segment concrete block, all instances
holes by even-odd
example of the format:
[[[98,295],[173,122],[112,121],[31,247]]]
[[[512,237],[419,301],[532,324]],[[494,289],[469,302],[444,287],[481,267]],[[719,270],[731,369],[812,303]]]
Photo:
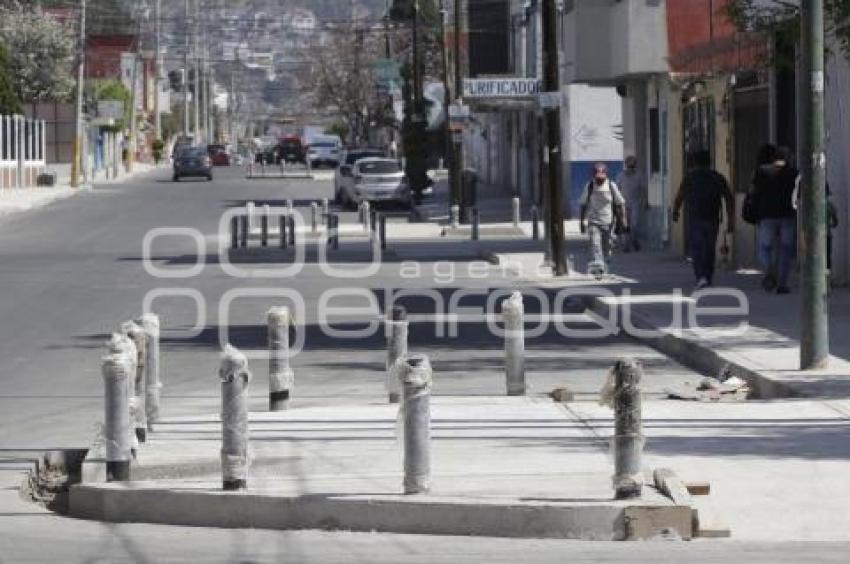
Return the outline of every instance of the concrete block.
[[[70,493],[70,514],[77,517],[113,522],[138,522],[190,526],[235,528],[348,530],[417,534],[602,540],[648,539],[672,532],[685,540],[692,537],[690,508],[646,503],[638,500],[635,505],[612,501],[590,502],[523,501],[479,498],[475,499],[432,496],[425,497],[346,495],[285,496],[250,492],[224,492],[207,483],[170,489],[139,482],[122,484],[74,485]]]
[[[660,507],[632,506],[624,508],[624,523],[625,535],[624,540],[645,540],[668,535],[675,536],[684,540],[689,540],[693,538],[693,510],[686,506]]]

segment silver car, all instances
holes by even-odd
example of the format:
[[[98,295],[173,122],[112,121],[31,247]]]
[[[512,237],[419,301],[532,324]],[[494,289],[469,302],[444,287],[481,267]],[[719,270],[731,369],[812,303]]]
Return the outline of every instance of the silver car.
[[[359,160],[352,166],[352,178],[350,183],[344,183],[341,187],[340,197],[344,206],[355,207],[364,201],[375,202],[394,202],[409,206],[411,202],[411,194],[409,184],[399,161],[393,159],[372,157]]]
[[[311,168],[317,168],[322,165],[327,165],[335,168],[339,165],[340,157],[340,148],[335,142],[329,141],[317,141],[307,146],[307,160],[310,162]]]

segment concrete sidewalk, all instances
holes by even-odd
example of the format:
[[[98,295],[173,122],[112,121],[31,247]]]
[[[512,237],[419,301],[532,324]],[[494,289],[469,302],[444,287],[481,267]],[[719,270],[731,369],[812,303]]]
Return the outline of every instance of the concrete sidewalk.
[[[89,190],[90,186],[78,188],[73,188],[67,183],[67,179],[60,179],[60,184],[53,187],[40,187],[22,188],[0,189],[0,217],[18,212],[40,208],[53,202],[67,198]],[[94,186],[122,184],[139,175],[148,173],[158,168],[154,166],[141,163],[137,163],[132,174],[125,173],[114,179],[99,179],[94,182]]]
[[[614,501],[610,477],[614,469],[605,442],[565,407],[543,398],[461,397],[432,397],[432,489],[429,495],[402,496],[402,451],[397,428],[397,406],[379,403],[250,413],[250,429],[253,459],[248,492],[222,493],[220,467],[221,424],[217,415],[174,418],[157,424],[148,443],[142,446],[133,475],[135,481],[127,484],[83,484],[71,488],[70,515],[110,521],[128,521],[205,526],[245,526],[290,529],[312,528],[433,534],[568,538],[599,540],[653,538],[669,528],[682,538],[691,538],[691,507],[676,504],[647,485],[641,499]]]
[[[588,295],[585,302],[597,315],[614,320],[626,331],[686,365],[703,373],[714,374],[727,370],[748,380],[759,398],[798,396],[838,398],[850,396],[850,342],[844,336],[850,328],[850,292],[842,288],[834,290],[830,298],[830,325],[832,358],[828,369],[799,371],[799,336],[800,296],[796,287],[791,295],[766,294],[760,286],[760,277],[758,272],[725,270],[719,265],[714,288],[701,294],[697,302],[692,295],[694,280],[689,263],[669,253],[641,253],[615,254],[610,263],[611,276],[594,283],[607,295]],[[568,228],[568,249],[575,250],[573,274],[563,279],[554,279],[548,270],[538,267],[543,261],[542,253],[496,253],[495,262],[512,264],[518,278],[552,288],[574,285],[587,277],[583,272],[587,259],[585,238]],[[743,306],[742,311],[699,314],[695,326],[688,314],[697,305],[717,308]]]

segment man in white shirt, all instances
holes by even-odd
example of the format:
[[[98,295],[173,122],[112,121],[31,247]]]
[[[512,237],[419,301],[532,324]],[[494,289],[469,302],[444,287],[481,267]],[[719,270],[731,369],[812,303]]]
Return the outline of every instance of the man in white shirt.
[[[607,166],[603,163],[596,163],[594,179],[587,184],[580,200],[580,224],[582,233],[589,232],[592,259],[588,266],[589,273],[599,276],[606,274],[608,270],[607,259],[611,253],[611,243],[615,226],[619,220],[622,231],[627,229],[627,224],[624,212],[625,200],[616,184],[608,178]]]

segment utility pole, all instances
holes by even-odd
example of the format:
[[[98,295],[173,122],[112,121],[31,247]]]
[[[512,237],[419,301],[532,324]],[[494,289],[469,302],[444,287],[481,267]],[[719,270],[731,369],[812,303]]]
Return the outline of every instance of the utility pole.
[[[801,66],[801,122],[803,126],[802,146],[801,219],[801,331],[800,368],[804,370],[826,368],[829,357],[827,291],[826,266],[826,164],[824,122],[824,12],[823,0],[802,0],[801,5],[801,31],[802,43]]]
[[[154,88],[155,92],[154,99],[154,136],[158,141],[162,137],[160,100],[161,94],[161,77],[162,69],[161,46],[161,0],[156,0],[155,7],[155,44],[154,73]]]
[[[190,0],[184,0],[184,24],[185,36],[183,80],[183,132],[186,137],[190,135],[189,79],[190,39],[190,31],[191,27],[190,14]]]
[[[200,0],[194,0],[194,7],[193,32],[193,62],[195,73],[195,79],[193,85],[193,130],[196,144],[201,141],[200,130],[200,98],[201,90],[200,86],[201,80],[201,75],[199,45],[199,26]]]
[[[235,80],[233,71],[231,68],[230,76],[230,80],[228,104],[228,127],[231,143],[234,149],[238,148],[238,141],[236,133],[234,120],[235,116]]]
[[[137,106],[139,101],[137,96],[138,72],[139,63],[141,58],[140,54],[141,40],[141,20],[139,20],[137,28],[136,49],[134,54],[131,84],[131,94],[130,98],[131,102],[130,115],[130,130],[126,164],[128,173],[132,173],[137,145],[137,138],[138,134],[137,127]],[[136,17],[141,17],[138,13]]]
[[[413,154],[407,155],[408,160],[412,161],[410,180],[412,185],[415,203],[420,203],[426,175],[424,158],[423,154],[424,148],[420,143],[424,135],[424,126],[422,80],[419,47],[419,0],[413,0],[412,35],[413,93],[413,106],[412,125],[416,140]]]
[[[462,76],[461,38],[462,18],[462,0],[454,0],[454,100],[462,100],[463,91]],[[463,157],[462,138],[461,134],[457,134],[452,140],[453,147],[450,176],[451,205],[460,205],[462,186],[461,176],[463,172]]]
[[[390,38],[390,0],[386,0],[385,3],[384,28],[385,44],[385,57],[387,61],[390,61],[392,57],[391,43]],[[388,115],[393,115],[393,94],[391,90],[387,96],[387,108],[386,108]],[[391,145],[395,140],[395,133],[393,128],[389,126],[389,137]],[[394,159],[398,156],[396,150],[396,154],[391,155]]]
[[[446,41],[446,21],[449,16],[444,4],[444,0],[440,0],[439,6],[440,18],[440,36],[442,67],[442,79],[444,87],[444,97],[443,102],[445,115],[444,126],[444,154],[448,159],[450,166],[454,159],[452,157],[450,153],[452,148],[451,131],[449,116],[449,107],[451,103],[452,97],[449,84],[449,78],[448,74],[449,70],[448,51]],[[454,205],[461,204],[452,197],[449,203],[449,210]]]
[[[214,142],[212,131],[210,118],[211,114],[210,79],[209,50],[207,23],[205,18],[203,25],[203,36],[202,61],[201,66],[203,70],[202,75],[204,79],[202,83],[203,91],[203,128],[205,132],[205,138],[207,143]]]
[[[83,117],[83,104],[84,82],[86,47],[86,0],[81,0],[80,7],[80,15],[79,58],[77,81],[76,117],[75,122],[75,137],[73,149],[73,154],[71,180],[71,186],[77,189],[80,185],[80,178],[82,166],[82,148],[84,132]]]
[[[547,231],[550,235],[551,257],[555,276],[567,275],[567,268],[564,244],[564,223],[562,201],[562,158],[561,145],[560,86],[558,48],[558,20],[556,0],[543,0],[543,43],[544,89],[547,95],[557,96],[557,103],[548,103],[544,110],[547,133],[546,155],[548,159]]]

